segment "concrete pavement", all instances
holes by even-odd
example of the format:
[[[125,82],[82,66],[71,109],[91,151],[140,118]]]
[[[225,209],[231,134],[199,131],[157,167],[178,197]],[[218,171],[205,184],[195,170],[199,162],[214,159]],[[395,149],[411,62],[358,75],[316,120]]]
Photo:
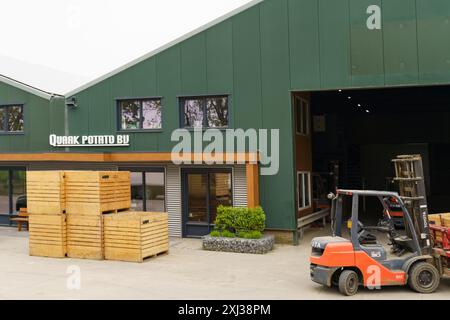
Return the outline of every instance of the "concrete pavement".
[[[142,264],[110,261],[97,261],[73,259],[59,259],[32,257],[28,256],[28,232],[19,233],[13,228],[0,228],[0,299],[316,299],[450,299],[450,279],[443,280],[437,292],[431,295],[421,295],[413,292],[407,288],[395,287],[374,291],[362,289],[355,297],[342,297],[336,289],[325,288],[310,281],[308,260],[310,249],[309,243],[313,236],[325,234],[329,231],[308,229],[300,246],[277,245],[274,251],[265,255],[253,255],[202,251],[200,240],[188,239],[171,239],[170,254],[150,259]],[[68,272],[79,269],[81,274],[80,289],[68,289],[67,283],[73,284],[73,278]]]

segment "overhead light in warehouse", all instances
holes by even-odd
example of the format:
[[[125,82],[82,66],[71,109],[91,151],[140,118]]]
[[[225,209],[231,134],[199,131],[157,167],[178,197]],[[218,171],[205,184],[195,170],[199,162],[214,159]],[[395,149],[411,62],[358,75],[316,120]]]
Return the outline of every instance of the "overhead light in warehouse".
[[[342,92],[342,90],[340,89],[337,91]]]
[[[361,104],[358,104],[358,107],[361,107]]]
[[[367,109],[366,108],[366,113],[370,113],[371,112]]]
[[[348,96],[348,99],[351,99],[351,96]]]

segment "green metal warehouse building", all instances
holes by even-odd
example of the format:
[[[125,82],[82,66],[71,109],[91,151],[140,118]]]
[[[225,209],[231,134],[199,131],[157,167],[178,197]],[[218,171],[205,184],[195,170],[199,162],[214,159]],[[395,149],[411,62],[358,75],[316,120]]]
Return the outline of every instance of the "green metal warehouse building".
[[[450,194],[450,125],[450,2],[445,0],[257,0],[181,38],[63,96],[47,93],[5,77],[0,78],[0,207],[3,224],[9,224],[8,215],[15,213],[17,198],[24,193],[24,170],[65,169],[132,170],[133,208],[141,210],[166,210],[169,214],[171,236],[183,237],[198,236],[208,233],[218,205],[251,206],[261,205],[267,214],[267,228],[281,241],[296,243],[300,220],[325,207],[322,196],[335,187],[378,189],[392,188],[388,182],[392,173],[390,159],[398,153],[419,153],[423,156],[431,211],[444,210]],[[195,127],[229,129],[279,129],[280,147],[278,174],[260,175],[261,166],[250,162],[224,165],[175,165],[169,156],[176,143],[170,140],[175,129]],[[68,136],[86,137],[86,144],[76,145]],[[248,158],[255,150],[243,150]],[[60,137],[58,143],[49,138]]]

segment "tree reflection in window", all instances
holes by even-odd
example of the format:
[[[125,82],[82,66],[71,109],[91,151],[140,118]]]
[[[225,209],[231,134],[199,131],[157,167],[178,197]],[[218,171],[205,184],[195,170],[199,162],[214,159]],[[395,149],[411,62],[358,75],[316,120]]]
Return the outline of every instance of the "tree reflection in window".
[[[207,97],[183,98],[181,103],[183,110],[182,110],[184,121],[185,122],[181,124],[185,127],[197,128],[201,127],[218,128],[225,128],[229,126],[228,96],[217,96],[215,97]]]
[[[120,117],[121,125],[120,123],[121,130],[156,129],[162,129],[162,116],[161,99],[140,99],[138,100],[125,100],[119,101]]]
[[[228,102],[226,97],[220,97],[218,98],[209,98],[206,100],[206,104],[208,123],[208,127],[217,128],[224,127],[228,127]]]
[[[22,107],[20,106],[11,106],[10,108],[9,106],[8,123],[8,127],[9,131],[14,132],[18,132],[23,131],[23,116]]]
[[[190,127],[202,127],[203,125],[203,117],[204,119],[203,110],[203,100],[201,99],[186,99],[184,103],[184,108],[185,126]]]
[[[23,132],[24,127],[23,112],[23,105],[9,105],[7,106],[0,106],[0,131],[5,132]]]
[[[5,124],[6,114],[6,108],[0,108],[0,131],[6,131],[7,128]]]
[[[129,129],[139,129],[140,122],[139,101],[122,101],[121,104],[121,113],[122,129],[126,130]]]
[[[162,128],[161,109],[161,100],[147,100],[142,102],[143,112],[143,129],[160,129]]]

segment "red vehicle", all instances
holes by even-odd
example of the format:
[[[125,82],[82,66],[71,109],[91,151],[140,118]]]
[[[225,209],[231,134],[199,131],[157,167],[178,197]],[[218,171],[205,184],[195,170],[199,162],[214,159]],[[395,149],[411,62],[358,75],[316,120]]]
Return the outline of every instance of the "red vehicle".
[[[420,293],[432,293],[439,287],[440,279],[444,272],[445,261],[441,255],[436,255],[431,243],[427,218],[422,225],[422,230],[417,230],[414,225],[413,219],[397,193],[381,191],[338,190],[336,195],[330,195],[332,206],[331,210],[333,235],[326,237],[320,237],[312,239],[312,252],[310,258],[311,280],[326,286],[337,286],[343,295],[353,295],[357,293],[359,286],[374,288],[396,285],[402,286],[408,285],[414,290]],[[379,199],[385,211],[389,212],[388,203],[394,199],[400,205],[406,226],[403,235],[398,233],[391,218],[385,218],[375,226],[364,226],[359,219],[359,202],[361,197],[375,197]],[[342,233],[343,215],[343,201],[346,197],[352,204],[348,238],[344,238]],[[382,233],[388,236],[389,243],[380,242]]]

